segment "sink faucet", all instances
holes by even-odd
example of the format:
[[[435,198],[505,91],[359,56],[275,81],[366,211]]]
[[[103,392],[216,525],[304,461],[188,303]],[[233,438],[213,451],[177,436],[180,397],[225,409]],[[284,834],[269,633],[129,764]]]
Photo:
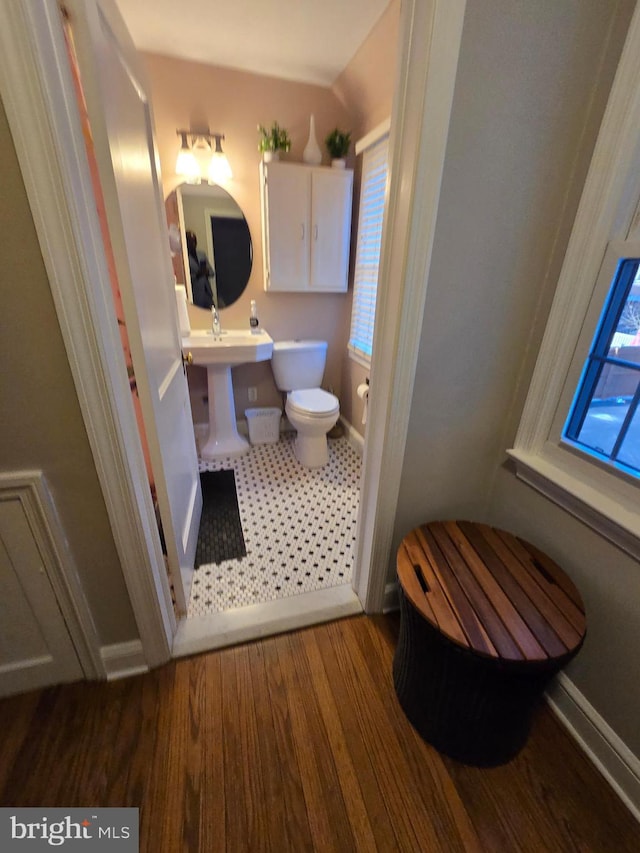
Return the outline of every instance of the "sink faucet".
[[[220,320],[217,308],[214,303],[211,308],[212,318],[212,332],[215,338],[221,336],[221,327]]]

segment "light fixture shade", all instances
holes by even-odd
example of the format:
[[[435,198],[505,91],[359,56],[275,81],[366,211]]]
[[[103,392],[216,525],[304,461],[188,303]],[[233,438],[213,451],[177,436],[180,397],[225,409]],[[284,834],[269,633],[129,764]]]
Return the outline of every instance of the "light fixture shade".
[[[209,183],[223,183],[232,179],[232,172],[225,154],[221,151],[212,153],[208,171],[208,179]]]
[[[198,183],[201,179],[201,170],[196,158],[192,151],[189,147],[185,133],[181,133],[182,141],[181,146],[176,163],[175,171],[178,176],[182,177],[189,183]]]

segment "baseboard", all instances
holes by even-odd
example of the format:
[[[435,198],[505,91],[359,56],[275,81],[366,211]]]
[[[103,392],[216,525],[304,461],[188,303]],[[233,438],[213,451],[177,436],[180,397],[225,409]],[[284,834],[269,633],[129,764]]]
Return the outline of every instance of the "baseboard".
[[[350,444],[357,450],[360,455],[362,455],[364,450],[364,437],[354,428],[352,424],[341,415],[339,421],[345,430],[346,436]]]
[[[346,419],[340,416],[339,421],[343,426],[347,438],[351,445],[362,455],[364,448],[364,438]],[[208,433],[208,424],[202,422],[194,424],[194,431],[197,438],[204,440]],[[237,429],[239,434],[248,439],[249,435],[248,423],[246,418],[238,418],[236,422]],[[285,433],[290,433],[295,431],[284,414],[281,418],[279,430],[281,435]]]
[[[398,610],[400,606],[398,591],[398,586],[397,582],[386,583],[384,598],[383,609],[383,613],[386,613]]]
[[[202,440],[206,439],[209,427],[207,422],[194,423],[194,430],[196,437]],[[249,430],[246,418],[238,418],[236,422],[237,429],[239,434],[248,439],[249,437]],[[293,430],[287,418],[283,415],[280,420],[280,425],[279,429],[280,433],[292,432]]]
[[[107,680],[114,680],[148,672],[149,668],[144,656],[141,640],[134,640],[126,642],[107,645],[101,647],[101,655],[107,675]]]
[[[636,819],[640,822],[640,760],[611,728],[573,683],[564,673],[560,673],[547,693],[547,701],[556,715],[627,806]]]
[[[203,441],[207,438],[209,430],[209,426],[207,422],[200,422],[198,423],[194,423],[194,430],[196,437]],[[248,439],[249,435],[248,424],[246,418],[239,418],[236,422],[237,429],[239,434]]]

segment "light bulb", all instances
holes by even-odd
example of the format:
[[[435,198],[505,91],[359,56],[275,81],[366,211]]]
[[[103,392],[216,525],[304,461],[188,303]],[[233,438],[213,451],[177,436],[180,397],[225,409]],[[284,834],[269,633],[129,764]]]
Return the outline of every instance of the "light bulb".
[[[232,179],[232,174],[231,169],[225,154],[222,149],[221,142],[224,137],[222,134],[213,134],[212,139],[215,143],[209,165],[208,174],[208,179],[209,183],[222,183]]]
[[[225,154],[222,152],[214,152],[211,157],[208,172],[208,179],[209,183],[223,183],[230,180],[232,177],[231,169]]]
[[[188,183],[198,183],[201,179],[201,172],[200,167],[192,151],[189,147],[185,133],[181,133],[182,141],[181,146],[176,163],[175,171],[178,176],[184,177]]]

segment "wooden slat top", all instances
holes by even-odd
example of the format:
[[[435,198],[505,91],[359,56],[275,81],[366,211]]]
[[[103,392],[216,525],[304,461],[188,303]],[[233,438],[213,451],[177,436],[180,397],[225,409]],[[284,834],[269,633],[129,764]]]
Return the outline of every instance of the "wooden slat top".
[[[399,581],[407,597],[422,615],[447,638],[460,646],[489,657],[518,661],[540,661],[557,659],[574,652],[581,644],[586,631],[585,609],[579,591],[561,568],[535,546],[507,532],[482,524],[464,521],[439,521],[422,525],[407,535],[399,547],[397,565]]]

